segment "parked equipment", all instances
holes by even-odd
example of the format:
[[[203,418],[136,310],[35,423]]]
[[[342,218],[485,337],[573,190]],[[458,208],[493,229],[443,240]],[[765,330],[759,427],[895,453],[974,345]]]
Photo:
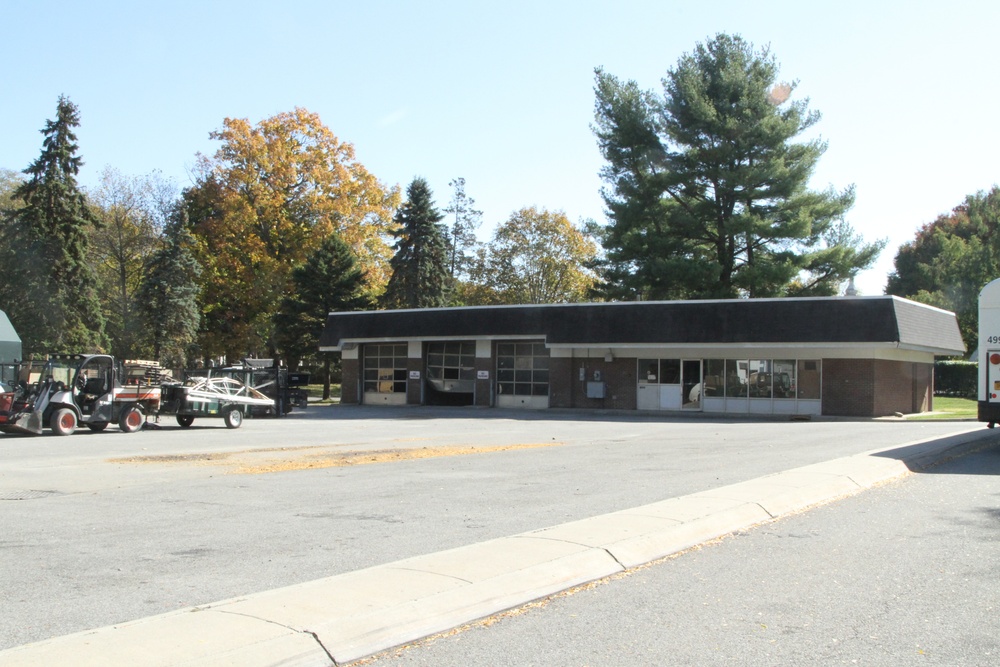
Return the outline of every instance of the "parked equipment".
[[[124,387],[122,380],[125,375],[122,365],[109,355],[54,355],[44,362],[27,361],[22,364],[19,382],[12,392],[0,394],[0,432],[39,434],[48,426],[56,435],[70,435],[80,423],[95,431],[102,431],[111,423],[116,423],[122,431],[131,433],[142,427],[146,415],[157,411],[160,399],[160,386],[150,384],[132,384]]]
[[[189,427],[196,417],[223,417],[227,428],[237,428],[241,425],[245,412],[254,409],[268,410],[274,407],[273,400],[256,390],[234,379],[222,377],[210,378],[196,377],[190,379],[183,384],[164,385],[161,406],[159,414],[173,414],[182,427]]]
[[[10,391],[0,390],[0,432],[40,435],[47,426],[57,435],[71,435],[80,423],[95,431],[102,431],[111,423],[116,423],[123,432],[130,433],[142,428],[148,416],[174,415],[181,426],[189,427],[196,417],[221,417],[228,428],[238,428],[249,410],[274,411],[274,400],[232,378],[195,378],[181,385],[161,370],[157,362],[145,361],[120,362],[108,355],[54,355],[44,362],[30,361],[21,363],[17,385]]]
[[[272,402],[268,405],[255,405],[250,407],[246,414],[253,417],[266,415],[283,416],[291,412],[293,408],[305,409],[308,404],[308,394],[302,387],[309,384],[310,377],[309,373],[297,372],[289,372],[287,368],[280,367],[271,359],[254,359],[246,358],[237,364],[220,368],[209,368],[187,371],[186,375],[189,380],[199,377],[206,378],[232,378],[261,393]]]

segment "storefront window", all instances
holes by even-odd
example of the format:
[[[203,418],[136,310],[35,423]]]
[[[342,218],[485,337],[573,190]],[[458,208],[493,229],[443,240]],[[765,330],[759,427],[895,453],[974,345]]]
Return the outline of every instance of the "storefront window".
[[[681,364],[680,359],[664,359],[660,361],[660,384],[680,384],[681,380]]]
[[[795,388],[796,368],[796,364],[794,360],[773,360],[773,367],[772,386],[774,398],[795,398],[796,393]]]
[[[707,397],[723,397],[725,394],[725,361],[721,359],[709,359],[705,360],[704,395]]]
[[[656,359],[638,359],[638,382],[641,384],[657,384],[659,381],[659,361]]]
[[[747,380],[748,360],[725,359],[726,387],[726,398],[747,398],[748,394],[748,389]]]
[[[771,398],[772,394],[772,378],[770,360],[757,360],[751,359],[749,362],[749,377],[748,381],[749,389],[750,398]]]

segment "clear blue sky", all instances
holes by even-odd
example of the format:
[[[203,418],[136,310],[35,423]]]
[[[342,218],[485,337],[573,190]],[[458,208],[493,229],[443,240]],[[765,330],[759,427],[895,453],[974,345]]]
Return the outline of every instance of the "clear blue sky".
[[[317,113],[339,138],[354,144],[359,160],[385,183],[405,186],[416,174],[427,178],[440,208],[450,199],[449,180],[461,176],[484,215],[483,239],[514,210],[530,205],[563,211],[572,219],[604,219],[598,172],[603,164],[593,134],[593,69],[598,66],[652,90],[683,53],[718,32],[738,33],[758,46],[769,44],[781,65],[781,79],[800,81],[795,97],[808,97],[823,117],[815,131],[830,144],[812,183],[815,188],[857,186],[857,202],[848,219],[864,237],[890,240],[877,267],[858,280],[863,294],[881,294],[896,251],[922,225],[960,204],[965,196],[998,183],[1000,88],[996,83],[1000,2],[795,1],[791,2],[549,1],[488,3],[423,1],[175,2],[34,1],[0,0],[0,43],[6,56],[0,80],[0,167],[21,171],[39,155],[43,122],[54,116],[58,95],[67,94],[80,108],[81,183],[92,188],[105,165],[134,176],[158,170],[184,188],[197,152],[212,154],[217,146],[207,136],[229,116],[255,121],[300,106]]]

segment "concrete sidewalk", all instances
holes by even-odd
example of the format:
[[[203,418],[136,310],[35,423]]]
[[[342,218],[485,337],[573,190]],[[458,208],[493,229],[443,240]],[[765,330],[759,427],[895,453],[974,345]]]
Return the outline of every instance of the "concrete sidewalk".
[[[442,552],[424,555],[341,575],[17,647],[0,652],[0,666],[210,666],[326,666],[347,662],[667,556],[733,532],[848,495],[997,442],[994,432],[986,429],[838,459],[681,497]]]

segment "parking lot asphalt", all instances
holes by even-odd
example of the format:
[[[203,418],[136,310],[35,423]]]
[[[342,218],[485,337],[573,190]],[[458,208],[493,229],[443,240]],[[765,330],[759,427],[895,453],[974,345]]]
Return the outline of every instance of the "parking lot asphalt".
[[[905,473],[911,467],[996,440],[984,427],[969,423],[841,422],[792,423],[615,415],[513,414],[467,410],[338,408],[312,409],[293,419],[248,421],[238,433],[210,424],[190,431],[168,426],[136,434],[81,434],[67,438],[0,438],[5,470],[0,476],[0,491],[15,507],[0,518],[9,539],[0,557],[19,583],[4,583],[13,614],[5,624],[0,664],[53,664],[71,653],[75,664],[142,664],[309,664],[342,662],[665,555],[722,534],[857,491]],[[192,601],[149,618],[146,608],[172,604],[156,594],[171,585],[190,591]],[[55,614],[57,623],[39,623],[55,609],[79,609],[102,597],[96,613]],[[266,560],[275,567],[215,569],[224,560]],[[110,561],[126,574],[100,580]],[[108,521],[111,506],[126,510]]]

